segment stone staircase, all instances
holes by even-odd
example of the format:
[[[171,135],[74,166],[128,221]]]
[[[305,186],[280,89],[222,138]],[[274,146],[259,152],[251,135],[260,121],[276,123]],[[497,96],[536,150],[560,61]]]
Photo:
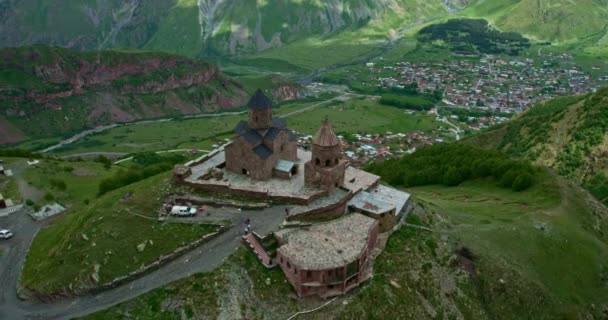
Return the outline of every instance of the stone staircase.
[[[258,237],[253,232],[246,235],[242,236],[244,242],[254,253],[258,258],[263,265],[267,268],[274,268],[276,265],[270,256],[263,247]]]

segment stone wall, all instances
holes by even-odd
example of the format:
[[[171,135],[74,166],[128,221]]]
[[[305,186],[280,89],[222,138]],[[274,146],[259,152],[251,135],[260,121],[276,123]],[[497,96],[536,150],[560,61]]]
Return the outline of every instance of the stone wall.
[[[346,212],[348,202],[353,198],[353,194],[349,192],[349,194],[339,201],[334,203],[305,212],[300,214],[289,216],[286,220],[311,220],[323,218],[337,218],[345,214]]]

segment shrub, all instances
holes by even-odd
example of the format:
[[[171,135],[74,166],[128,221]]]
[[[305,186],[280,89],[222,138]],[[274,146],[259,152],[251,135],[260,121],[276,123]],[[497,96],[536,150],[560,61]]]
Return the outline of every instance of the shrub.
[[[59,189],[57,190],[63,191],[67,190],[67,186],[65,182],[65,181],[57,179],[51,179],[50,182],[51,187],[54,188]]]
[[[512,189],[515,191],[521,191],[525,190],[533,185],[533,181],[534,179],[531,173],[522,173],[517,176],[512,185]]]
[[[44,200],[48,202],[50,202],[54,200],[54,196],[50,193],[46,193],[44,197]]]

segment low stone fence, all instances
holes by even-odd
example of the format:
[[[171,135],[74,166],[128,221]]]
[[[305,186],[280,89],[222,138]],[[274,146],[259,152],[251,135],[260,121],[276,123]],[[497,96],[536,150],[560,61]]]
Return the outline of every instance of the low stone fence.
[[[225,199],[209,198],[202,197],[191,195],[173,195],[168,198],[166,202],[177,205],[182,205],[187,203],[191,203],[199,206],[205,205],[215,207],[225,207],[240,208],[248,210],[260,210],[265,209],[270,207],[270,204],[265,202],[253,202],[251,203],[234,200]]]
[[[18,204],[20,205],[17,205],[2,209],[0,209],[0,217],[5,217],[22,209],[23,209],[24,206],[22,204]]]
[[[226,227],[220,226],[217,232],[206,235],[199,239],[184,246],[177,248],[171,253],[163,256],[151,263],[124,276],[116,278],[109,282],[93,287],[87,287],[70,291],[66,290],[51,296],[47,295],[42,295],[21,287],[21,282],[19,283],[18,294],[21,299],[25,300],[29,298],[33,298],[42,301],[49,302],[63,298],[68,298],[73,296],[92,295],[115,288],[139,278],[156,270],[192,250],[202,244],[216,237],[229,229],[232,226]]]
[[[346,211],[347,204],[353,197],[353,193],[349,193],[339,201],[307,211],[302,213],[289,216],[286,220],[310,220],[322,218],[328,218],[339,217],[343,215]]]

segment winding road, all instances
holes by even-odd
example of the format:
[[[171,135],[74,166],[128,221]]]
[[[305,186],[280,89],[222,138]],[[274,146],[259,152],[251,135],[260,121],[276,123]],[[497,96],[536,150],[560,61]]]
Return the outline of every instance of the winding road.
[[[0,242],[0,319],[21,320],[43,320],[68,319],[84,316],[132,299],[149,291],[163,286],[196,273],[210,271],[221,265],[224,260],[237,250],[240,244],[241,226],[246,218],[250,218],[255,231],[263,235],[277,229],[283,221],[285,207],[278,206],[261,211],[239,211],[235,209],[225,209],[234,215],[232,221],[235,226],[211,240],[160,268],[133,281],[112,289],[99,293],[48,303],[33,301],[23,301],[18,298],[17,291],[20,276],[28,250],[35,236],[46,223],[33,221],[24,209],[5,218],[0,218],[0,227],[13,229],[15,236],[11,239]],[[21,175],[15,174],[16,179],[22,179]]]

